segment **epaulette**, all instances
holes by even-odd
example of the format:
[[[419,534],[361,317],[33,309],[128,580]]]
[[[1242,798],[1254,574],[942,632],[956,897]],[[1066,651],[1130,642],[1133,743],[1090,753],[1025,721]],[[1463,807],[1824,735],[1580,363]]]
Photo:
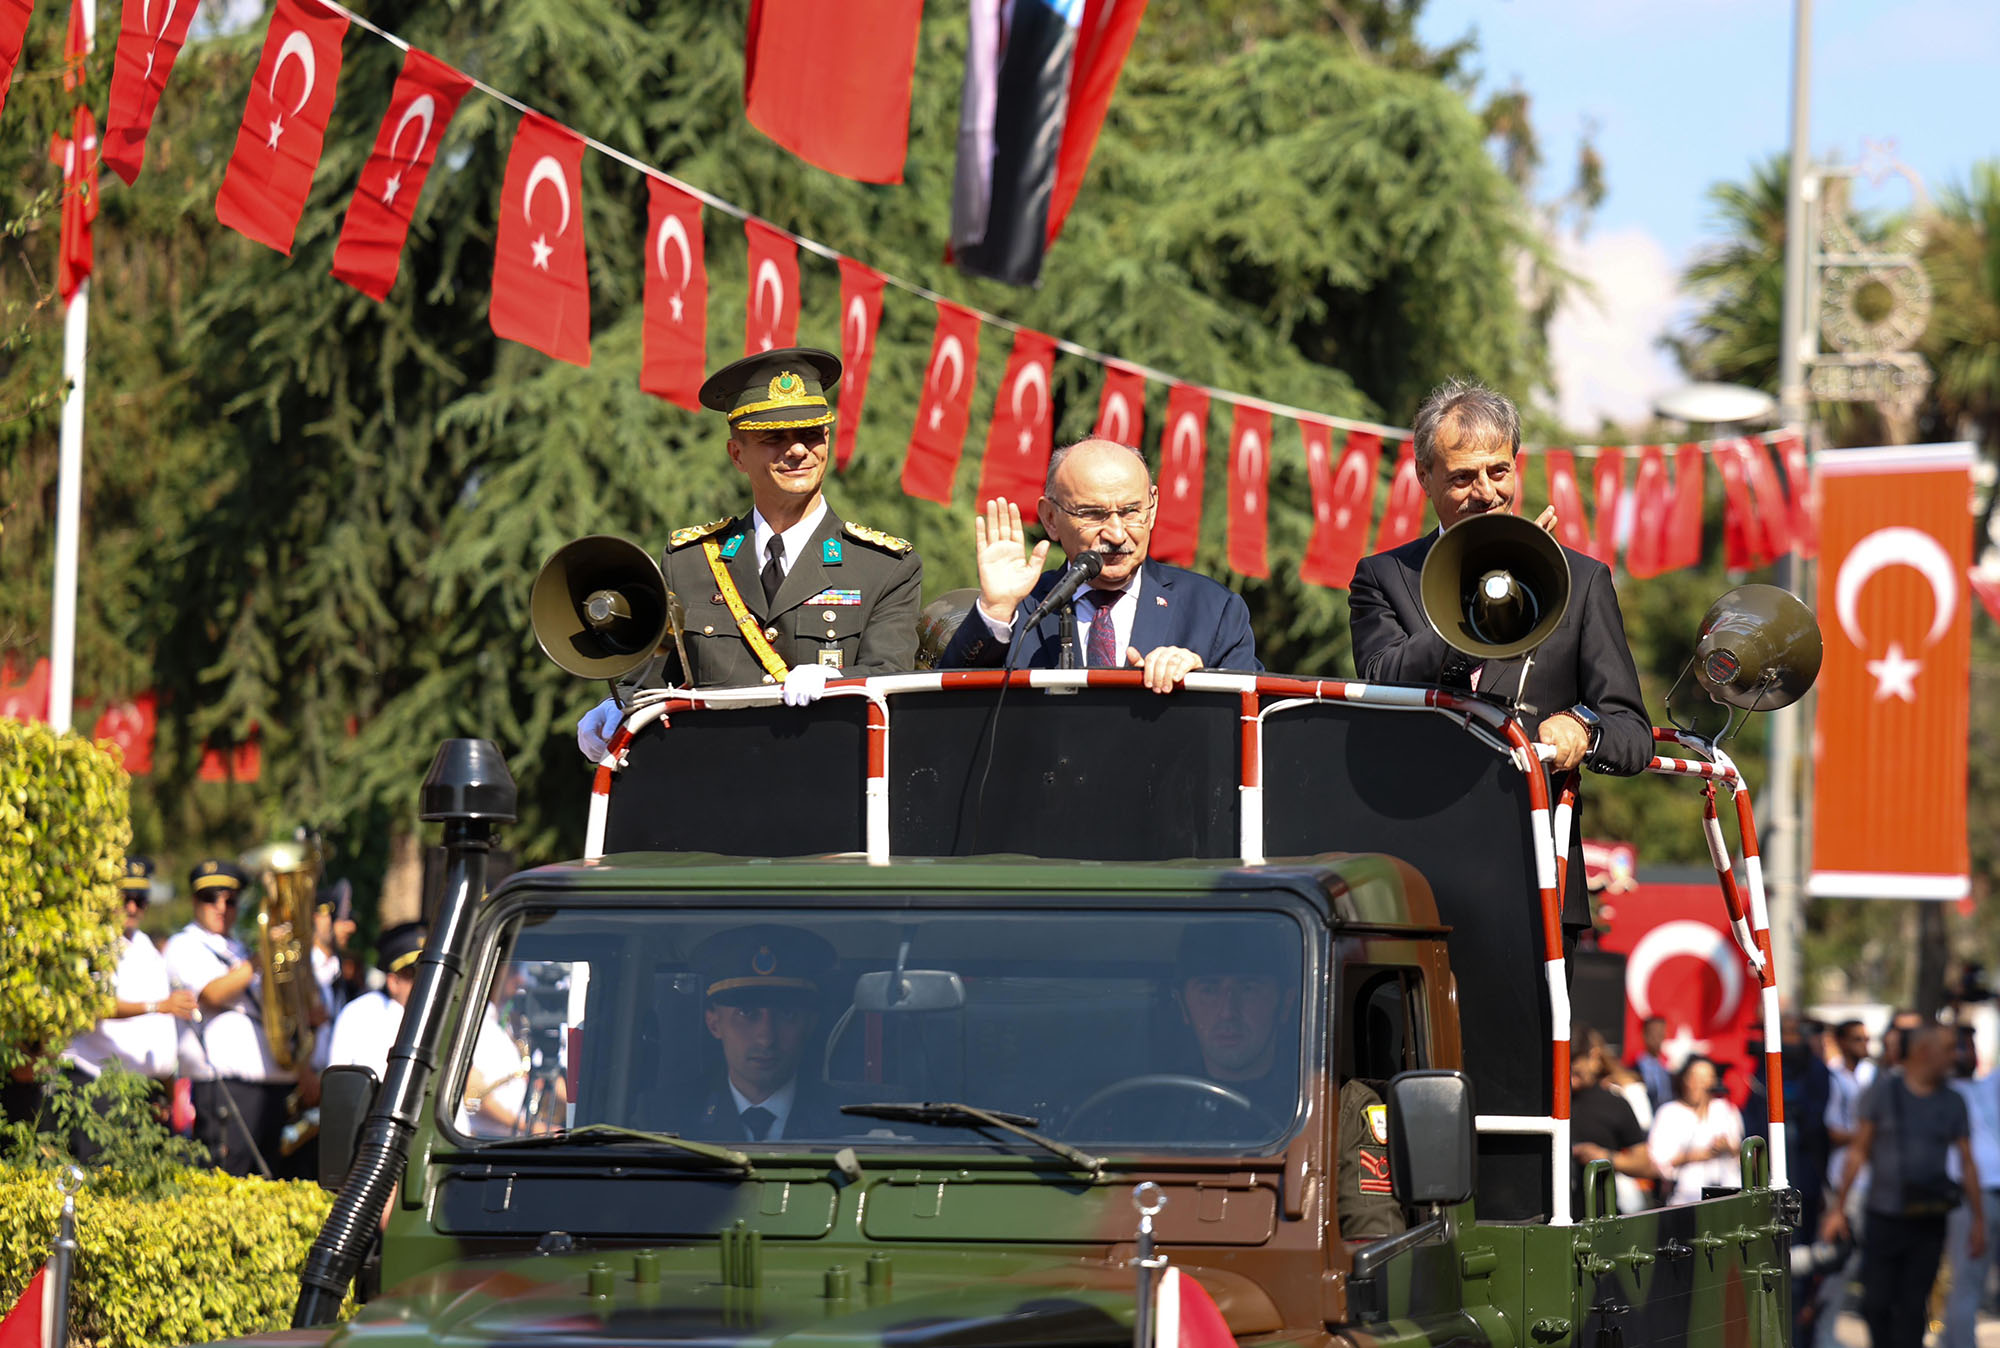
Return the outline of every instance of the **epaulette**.
[[[726,516],[707,524],[679,529],[670,536],[668,545],[670,549],[677,549],[710,536],[726,528],[735,522],[735,516]]]
[[[913,544],[904,539],[889,535],[865,526],[851,522],[845,522],[844,527],[846,532],[859,540],[870,543],[899,556],[912,550]]]

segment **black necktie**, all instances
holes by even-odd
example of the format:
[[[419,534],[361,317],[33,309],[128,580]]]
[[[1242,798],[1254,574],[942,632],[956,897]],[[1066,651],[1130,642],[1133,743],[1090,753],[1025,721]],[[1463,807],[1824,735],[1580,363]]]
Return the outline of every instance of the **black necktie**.
[[[761,1106],[752,1106],[742,1111],[739,1118],[751,1141],[764,1141],[776,1120],[775,1114]]]
[[[773,604],[785,577],[782,561],[784,553],[784,543],[782,535],[774,534],[766,548],[767,559],[761,573],[762,585],[767,604]]]

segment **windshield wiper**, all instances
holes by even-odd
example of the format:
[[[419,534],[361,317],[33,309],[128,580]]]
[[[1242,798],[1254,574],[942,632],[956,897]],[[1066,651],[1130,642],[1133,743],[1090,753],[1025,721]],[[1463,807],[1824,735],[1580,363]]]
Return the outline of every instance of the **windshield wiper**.
[[[483,1143],[479,1151],[505,1149],[522,1150],[560,1147],[638,1143],[664,1147],[723,1166],[740,1170],[747,1176],[755,1173],[749,1156],[743,1152],[718,1145],[684,1139],[675,1134],[634,1129],[603,1123],[593,1123],[545,1134],[527,1135]]]
[[[844,1105],[840,1111],[845,1114],[942,1126],[992,1128],[1024,1139],[1095,1175],[1100,1173],[1105,1163],[1102,1159],[1034,1131],[1040,1120],[1031,1116],[990,1110],[963,1103],[945,1102],[901,1103],[882,1102],[878,1103]]]

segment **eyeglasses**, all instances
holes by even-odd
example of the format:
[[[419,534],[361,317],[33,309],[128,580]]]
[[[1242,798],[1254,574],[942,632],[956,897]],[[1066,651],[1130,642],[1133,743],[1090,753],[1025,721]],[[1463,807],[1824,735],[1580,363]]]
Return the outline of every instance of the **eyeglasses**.
[[[1056,508],[1082,524],[1095,527],[1108,525],[1114,517],[1129,527],[1142,523],[1154,507],[1152,502],[1115,508],[1089,506],[1076,507],[1051,499]]]

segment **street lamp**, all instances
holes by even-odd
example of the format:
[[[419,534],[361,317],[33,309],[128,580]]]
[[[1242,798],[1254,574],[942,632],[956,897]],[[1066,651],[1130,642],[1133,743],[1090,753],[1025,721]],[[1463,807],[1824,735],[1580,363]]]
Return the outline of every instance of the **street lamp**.
[[[1699,382],[1673,389],[1654,397],[1653,408],[1655,414],[1664,419],[1718,426],[1769,421],[1777,409],[1777,400],[1763,390],[1741,385],[1711,382]]]

